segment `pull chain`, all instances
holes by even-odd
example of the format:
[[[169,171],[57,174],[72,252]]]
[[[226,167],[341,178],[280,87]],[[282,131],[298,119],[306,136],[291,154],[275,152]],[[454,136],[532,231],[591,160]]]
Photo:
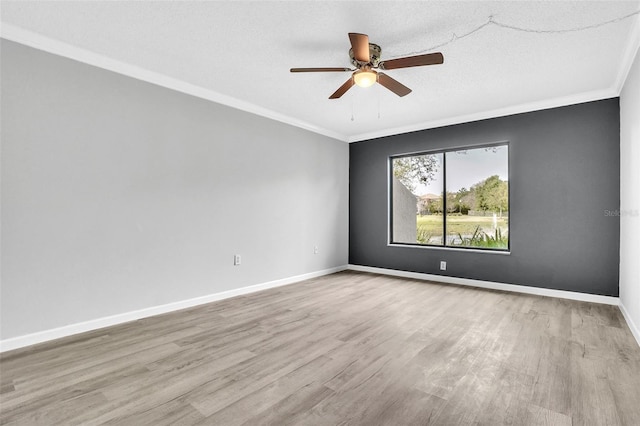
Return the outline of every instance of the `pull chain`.
[[[351,95],[351,120],[353,123],[354,119],[354,99],[355,95]]]

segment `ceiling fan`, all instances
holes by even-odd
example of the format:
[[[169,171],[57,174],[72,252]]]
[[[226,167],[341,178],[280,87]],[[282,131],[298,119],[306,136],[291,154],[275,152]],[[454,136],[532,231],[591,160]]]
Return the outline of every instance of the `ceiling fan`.
[[[342,68],[338,67],[328,68],[291,68],[289,72],[353,72],[352,76],[328,98],[333,99],[339,98],[355,84],[361,87],[368,87],[377,82],[397,95],[401,97],[409,94],[412,90],[382,72],[374,71],[374,69],[387,70],[420,66],[441,64],[445,61],[441,52],[398,58],[385,61],[380,60],[381,46],[369,42],[368,34],[349,33],[351,48],[348,53],[355,68]]]

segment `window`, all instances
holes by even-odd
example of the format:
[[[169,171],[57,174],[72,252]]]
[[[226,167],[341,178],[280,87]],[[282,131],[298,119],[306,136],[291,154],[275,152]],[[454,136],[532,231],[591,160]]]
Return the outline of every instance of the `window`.
[[[494,145],[428,152],[390,157],[390,200],[391,204],[390,219],[390,242],[394,244],[499,250],[509,250],[509,180],[508,143]]]

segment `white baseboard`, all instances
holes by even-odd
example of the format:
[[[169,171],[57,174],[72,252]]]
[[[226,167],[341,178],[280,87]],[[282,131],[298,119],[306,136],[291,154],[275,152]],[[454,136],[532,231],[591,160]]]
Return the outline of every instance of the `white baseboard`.
[[[619,305],[619,297],[595,295],[583,293],[517,285],[478,280],[422,273],[403,271],[349,264],[347,269],[355,271],[368,272],[387,275],[446,283],[468,286],[490,289],[544,296],[612,305]]]
[[[640,346],[640,328],[635,324],[627,310],[618,297],[605,296],[574,292],[508,284],[461,278],[388,269],[349,264],[347,269],[349,270],[374,273],[378,274],[425,280],[442,283],[446,283],[490,289],[544,296],[590,302],[618,306],[631,331],[639,346]]]
[[[619,307],[629,327],[639,346],[640,346],[640,329],[637,324],[635,324],[627,310],[622,302],[620,302]]]
[[[342,271],[347,269],[347,265],[336,267],[281,279],[190,299],[142,309],[87,321],[2,340],[0,340],[0,353],[48,341],[81,333],[128,322],[143,318],[179,310],[229,298],[277,287]]]
[[[633,335],[640,346],[640,331],[637,325],[633,322],[626,309],[616,297],[605,296],[508,284],[461,278],[372,267],[349,264],[282,279],[190,299],[105,317],[3,340],[0,340],[0,353],[56,339],[132,321],[139,319],[192,307],[250,293],[277,287],[342,271],[347,269],[357,271],[461,285],[498,290],[560,298],[619,306],[622,313]]]

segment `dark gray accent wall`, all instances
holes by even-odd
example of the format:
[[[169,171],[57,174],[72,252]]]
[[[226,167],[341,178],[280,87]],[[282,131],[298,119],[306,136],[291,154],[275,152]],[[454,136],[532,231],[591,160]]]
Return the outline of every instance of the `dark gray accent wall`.
[[[350,264],[497,282],[618,297],[619,252],[619,218],[614,214],[619,208],[620,167],[619,98],[605,100],[433,129],[350,144],[350,229],[349,260]],[[503,141],[510,142],[510,254],[474,252],[437,248],[388,246],[388,157],[394,155],[419,151],[488,144]],[[447,261],[447,272],[439,271],[440,260]]]

